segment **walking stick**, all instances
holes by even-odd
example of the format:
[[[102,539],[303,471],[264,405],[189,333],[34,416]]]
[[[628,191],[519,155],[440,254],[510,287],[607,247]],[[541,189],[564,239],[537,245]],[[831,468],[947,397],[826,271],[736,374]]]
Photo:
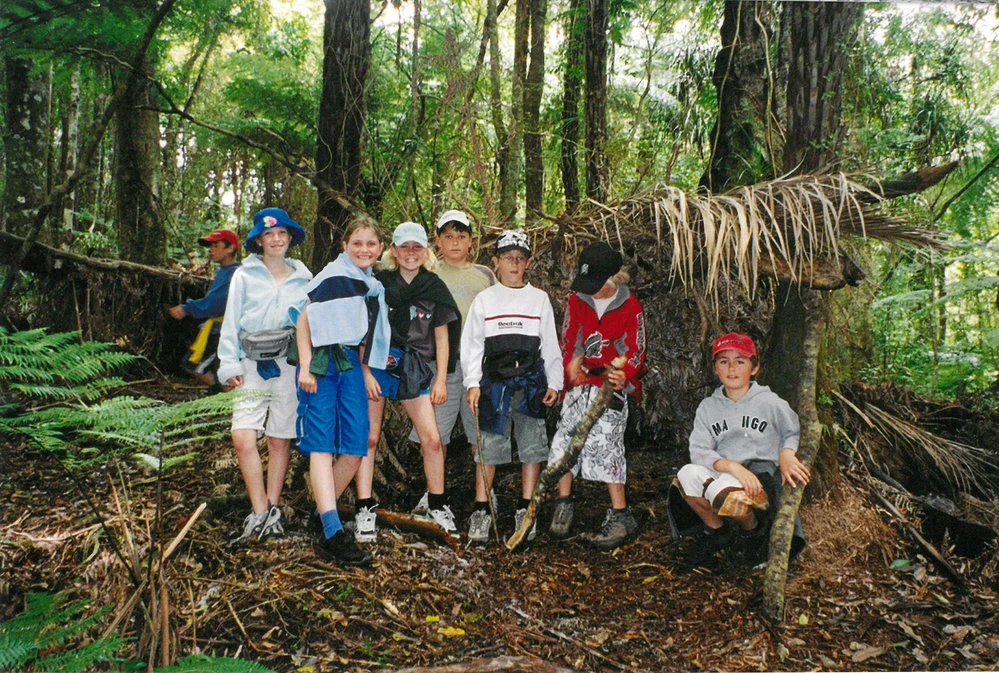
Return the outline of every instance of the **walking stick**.
[[[538,506],[548,490],[576,463],[592,427],[605,411],[613,393],[613,388],[608,379],[608,374],[624,367],[626,360],[623,356],[618,356],[607,368],[602,385],[595,399],[574,430],[570,443],[565,452],[558,461],[548,464],[540,476],[523,521],[520,526],[506,542],[506,548],[513,552],[525,539],[536,518]]]
[[[497,541],[502,542],[498,532],[497,517],[491,492],[491,484],[487,484],[487,478],[484,461],[482,454],[482,437],[479,422],[478,409],[477,406],[473,413],[475,420],[477,447],[475,461],[478,465],[482,480],[487,492],[487,499],[491,516],[493,531]]]

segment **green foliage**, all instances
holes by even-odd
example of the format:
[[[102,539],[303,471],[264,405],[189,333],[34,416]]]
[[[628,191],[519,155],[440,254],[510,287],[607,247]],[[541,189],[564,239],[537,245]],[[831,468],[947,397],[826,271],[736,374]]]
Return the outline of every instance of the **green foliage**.
[[[25,611],[20,615],[0,624],[0,671],[33,671],[59,673],[79,673],[92,670],[99,664],[120,660],[120,652],[129,642],[117,636],[105,638],[94,638],[91,633],[110,608],[105,607],[87,616],[88,603],[84,601],[70,602],[67,594],[52,594],[36,593],[27,595]],[[271,669],[251,661],[195,655],[180,660],[171,666],[154,669],[156,673],[271,673]]]
[[[90,670],[96,663],[112,659],[115,652],[125,643],[117,637],[91,639],[88,635],[106,612],[107,607],[86,616],[87,602],[69,602],[65,594],[29,594],[26,599],[25,611],[21,615],[0,624],[0,670],[8,671],[33,670],[72,673]]]
[[[114,345],[97,342],[80,342],[78,333],[47,334],[43,329],[11,333],[0,329],[0,391],[7,390],[21,401],[0,406],[0,433],[22,437],[39,448],[66,452],[65,463],[72,467],[86,466],[117,451],[131,454],[155,452],[158,469],[189,459],[188,447],[226,434],[232,404],[230,394],[211,396],[173,405],[146,398],[119,396],[94,403],[124,383],[119,377],[110,376],[112,371],[135,362],[136,356],[114,350]]]

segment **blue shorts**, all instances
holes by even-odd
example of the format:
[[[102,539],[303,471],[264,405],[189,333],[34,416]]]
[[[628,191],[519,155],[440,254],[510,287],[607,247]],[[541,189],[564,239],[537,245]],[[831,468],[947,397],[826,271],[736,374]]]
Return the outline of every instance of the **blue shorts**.
[[[325,376],[317,377],[317,393],[308,393],[298,388],[298,409],[297,430],[298,448],[303,454],[324,453],[358,456],[367,456],[367,443],[369,431],[368,404],[363,374],[357,351],[349,348],[344,350],[353,367],[350,371],[339,373],[333,365]]]

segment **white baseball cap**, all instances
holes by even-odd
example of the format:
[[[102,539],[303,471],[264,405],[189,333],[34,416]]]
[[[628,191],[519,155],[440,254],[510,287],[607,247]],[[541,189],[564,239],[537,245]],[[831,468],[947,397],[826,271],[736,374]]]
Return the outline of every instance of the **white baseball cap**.
[[[426,232],[422,226],[417,223],[410,221],[406,221],[397,226],[393,233],[392,240],[392,245],[399,246],[409,242],[417,242],[423,247],[428,247],[428,240]]]
[[[458,225],[465,227],[471,232],[472,227],[469,218],[463,211],[457,210],[448,210],[441,214],[436,223],[435,231],[439,233],[443,229],[449,224]]]

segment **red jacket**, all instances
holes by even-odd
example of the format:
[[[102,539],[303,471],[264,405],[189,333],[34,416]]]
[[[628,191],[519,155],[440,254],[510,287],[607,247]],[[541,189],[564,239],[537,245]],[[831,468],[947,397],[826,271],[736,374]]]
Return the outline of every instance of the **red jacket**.
[[[621,286],[602,317],[598,320],[596,310],[589,296],[573,293],[569,298],[562,329],[563,365],[566,372],[566,389],[573,386],[569,376],[568,365],[578,355],[583,355],[583,368],[590,370],[608,366],[617,356],[624,355],[627,359],[624,369],[627,381],[624,392],[640,397],[640,376],[645,372],[646,338],[644,315],[640,302],[625,286]],[[584,385],[602,386],[603,379],[601,375],[595,374],[587,377]]]

